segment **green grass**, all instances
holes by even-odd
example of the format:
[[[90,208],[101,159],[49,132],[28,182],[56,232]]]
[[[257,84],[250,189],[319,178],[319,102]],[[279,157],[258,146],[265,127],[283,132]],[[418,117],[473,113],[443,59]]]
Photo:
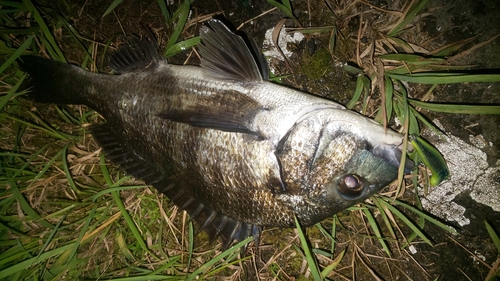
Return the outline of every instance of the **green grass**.
[[[2,139],[11,144],[2,148],[0,165],[2,189],[0,195],[0,234],[0,280],[60,280],[63,276],[76,281],[83,278],[107,280],[182,280],[200,278],[209,278],[233,264],[242,261],[237,257],[240,248],[252,239],[246,240],[217,255],[213,249],[209,258],[199,256],[207,254],[195,247],[193,231],[190,223],[191,234],[187,241],[168,238],[182,236],[183,232],[170,221],[166,222],[166,212],[153,211],[164,205],[170,206],[165,198],[160,197],[142,184],[134,184],[133,180],[105,162],[104,156],[93,152],[96,145],[90,142],[82,125],[97,122],[98,115],[81,107],[65,108],[47,108],[60,119],[45,120],[40,109],[33,111],[29,109],[30,104],[17,99],[19,87],[25,78],[16,68],[15,60],[29,50],[36,52],[42,49],[53,59],[65,61],[65,56],[51,32],[53,26],[62,26],[84,55],[83,67],[95,61],[94,42],[87,47],[83,37],[62,17],[54,16],[30,1],[1,3],[11,8],[9,13],[2,13],[2,23],[16,26],[15,16],[29,11],[35,18],[20,45],[9,39],[5,30],[2,34],[1,56],[7,58],[0,67],[1,72],[8,75],[3,81],[12,81],[5,94],[0,97],[0,118],[7,131],[14,130],[8,135],[2,132]],[[190,1],[186,1],[173,12],[171,24],[174,30],[165,56],[171,56],[196,44],[200,39],[194,38],[178,42],[179,37],[188,16]],[[119,1],[115,1],[107,10],[103,18],[119,5]],[[29,142],[35,149],[23,146],[26,135],[30,135]],[[131,198],[138,209],[132,209],[126,200]],[[51,193],[52,200],[45,200],[44,193]],[[106,259],[111,253],[116,259]],[[19,35],[24,34],[23,29],[19,28]],[[187,259],[187,266],[193,270],[185,271]]]
[[[103,58],[111,43],[98,44],[83,37],[65,17],[27,0],[21,2],[3,1],[0,21],[5,28],[0,31],[0,56],[3,62],[0,68],[3,86],[0,102],[0,133],[3,143],[0,149],[0,185],[6,187],[0,189],[0,279],[21,280],[99,279],[104,280],[208,280],[240,274],[246,262],[259,258],[256,249],[249,249],[248,255],[239,255],[240,251],[252,238],[245,240],[223,252],[219,252],[217,244],[209,245],[203,235],[194,236],[194,228],[186,216],[155,191],[121,172],[117,167],[107,163],[85,129],[88,124],[100,122],[101,118],[93,111],[79,106],[69,107],[41,106],[16,98],[23,94],[19,88],[25,76],[17,68],[15,61],[21,54],[42,52],[59,61],[67,61],[66,54],[54,35],[54,29],[61,29],[82,55],[81,67],[93,68]],[[416,241],[432,244],[424,230],[425,222],[429,222],[448,232],[455,232],[452,228],[424,212],[417,197],[413,206],[393,198],[379,195],[372,198],[371,203],[364,203],[349,209],[351,216],[335,215],[333,219],[304,230],[297,221],[297,238],[288,230],[281,230],[272,243],[276,243],[263,270],[280,280],[287,280],[287,273],[294,271],[301,278],[309,277],[318,280],[337,280],[340,264],[351,263],[354,267],[364,263],[358,242],[367,239],[382,249],[384,258],[392,258],[395,249],[407,247]],[[412,1],[386,31],[380,42],[395,45],[407,52],[376,54],[384,71],[375,72],[369,67],[345,67],[357,75],[356,90],[347,106],[366,113],[370,110],[379,122],[386,124],[396,116],[403,125],[402,133],[419,135],[422,124],[431,126],[419,108],[437,112],[479,114],[500,114],[500,107],[496,105],[445,104],[408,98],[406,82],[424,84],[500,82],[500,75],[468,73],[461,67],[447,66],[447,57],[467,42],[459,42],[425,55],[410,52],[412,47],[401,36],[428,1]],[[158,0],[157,4],[169,32],[164,55],[169,58],[200,43],[198,36],[184,37],[192,0],[181,1],[174,9],[166,1]],[[305,33],[329,33],[330,52],[339,44],[338,27],[333,24],[327,27],[312,27],[303,29]],[[289,1],[268,1],[297,23],[301,25]],[[351,239],[340,232],[359,224],[369,226]],[[101,18],[111,17],[122,1],[113,1]],[[379,92],[381,107],[372,109],[368,99]],[[408,184],[416,190],[421,187],[415,173]],[[498,249],[498,237],[487,223],[487,228]],[[32,16],[31,26],[22,21],[27,12]],[[349,251],[354,252],[358,259],[346,260]],[[347,247],[338,244],[350,239],[354,245]],[[399,187],[405,184],[401,174]]]
[[[495,230],[491,224],[486,221],[485,222],[485,226],[497,250],[497,259],[493,265],[490,269],[488,275],[485,279],[486,281],[490,281],[497,280],[500,276],[500,238],[498,234],[498,230]]]

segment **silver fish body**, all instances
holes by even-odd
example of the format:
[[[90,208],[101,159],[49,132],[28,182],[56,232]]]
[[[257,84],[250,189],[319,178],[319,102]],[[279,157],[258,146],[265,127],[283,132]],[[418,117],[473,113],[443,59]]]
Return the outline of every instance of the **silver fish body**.
[[[371,196],[396,178],[401,152],[402,135],[383,127],[372,120],[347,109],[335,102],[266,81],[267,73],[260,57],[253,56],[240,37],[234,34],[220,21],[211,19],[209,27],[202,28],[200,52],[202,56],[202,67],[171,65],[160,58],[150,41],[130,40],[111,57],[110,65],[121,74],[113,75],[91,73],[77,67],[31,56],[23,58],[22,66],[30,73],[33,90],[29,97],[42,102],[85,104],[101,113],[108,123],[93,126],[92,133],[109,158],[119,164],[129,173],[151,185],[166,195],[178,206],[187,211],[212,238],[221,236],[225,247],[250,235],[258,237],[263,226],[295,227],[294,216],[304,225],[311,225]]]

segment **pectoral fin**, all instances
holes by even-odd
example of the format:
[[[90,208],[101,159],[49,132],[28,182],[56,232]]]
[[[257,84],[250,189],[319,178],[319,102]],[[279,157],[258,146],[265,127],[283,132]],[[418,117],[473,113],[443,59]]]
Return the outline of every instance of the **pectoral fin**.
[[[187,124],[192,126],[204,128],[220,130],[228,132],[234,132],[250,134],[262,137],[259,131],[252,127],[252,122],[256,114],[260,111],[265,110],[258,102],[243,94],[232,91],[224,91],[210,95],[200,95],[191,93],[179,94],[171,98],[171,105],[169,109],[158,114],[159,117],[173,121]]]

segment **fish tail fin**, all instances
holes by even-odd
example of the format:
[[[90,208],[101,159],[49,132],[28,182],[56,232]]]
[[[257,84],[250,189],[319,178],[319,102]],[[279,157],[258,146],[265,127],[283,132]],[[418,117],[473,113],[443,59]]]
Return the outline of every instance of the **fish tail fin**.
[[[29,78],[21,88],[29,91],[26,97],[36,102],[46,103],[67,104],[85,104],[87,100],[83,99],[84,93],[85,85],[89,85],[89,78],[82,74],[83,70],[75,66],[33,55],[27,55],[20,58],[18,62],[22,70],[28,72]]]

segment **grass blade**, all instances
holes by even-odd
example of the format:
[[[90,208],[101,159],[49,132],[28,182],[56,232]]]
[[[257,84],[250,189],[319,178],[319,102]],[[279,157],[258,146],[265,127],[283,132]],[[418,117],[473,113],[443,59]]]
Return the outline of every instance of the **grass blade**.
[[[63,62],[67,62],[63,53],[59,47],[52,33],[45,22],[43,18],[38,10],[30,0],[24,0],[22,1],[28,10],[32,13],[34,18],[40,27],[40,29],[44,37],[42,40],[46,42],[45,46],[48,47],[47,50],[50,54],[53,54],[53,58],[59,61]]]
[[[432,58],[428,58],[413,54],[401,53],[395,53],[391,54],[385,54],[378,57],[385,60],[391,60],[400,62],[404,62],[408,64],[423,65],[441,63],[445,62],[445,59],[437,57],[436,58],[430,57]]]
[[[340,252],[340,253],[331,264],[326,267],[325,268],[321,273],[322,278],[326,278],[338,265],[342,260],[345,254],[346,250],[347,249],[345,249]]]
[[[197,45],[201,42],[201,40],[199,36],[195,36],[197,37],[190,38],[177,43],[171,46],[170,48],[165,51],[164,56],[168,58],[169,57],[173,56],[185,50],[193,47]]]
[[[0,67],[0,74],[1,74],[16,60],[22,55],[31,44],[34,36],[32,35],[33,36],[29,36],[26,40]],[[1,107],[0,109],[1,111]]]
[[[253,240],[253,237],[249,237],[244,240],[243,240],[216,256],[212,259],[198,268],[186,278],[186,281],[191,281],[195,279],[199,278],[199,275],[206,271],[220,261],[225,258],[231,255],[235,254],[236,251],[246,245]]]
[[[300,224],[297,218],[295,216],[295,223],[297,230],[299,234],[299,239],[306,258],[306,260],[309,266],[310,271],[315,281],[316,280],[323,280],[322,276],[319,269],[318,263],[315,256],[313,255],[308,243],[305,233],[304,233]]]
[[[388,217],[386,210],[379,201],[379,200],[375,195],[372,199],[377,208],[380,213],[385,224],[391,235],[391,237],[395,239],[396,237],[396,235]]]
[[[384,207],[388,209],[407,225],[413,232],[417,233],[417,234],[423,241],[432,246],[432,243],[429,238],[425,235],[419,227],[414,224],[411,220],[406,217],[406,215],[401,212],[396,208],[390,204],[390,203],[383,200],[380,201]],[[391,200],[393,199],[388,199]]]
[[[51,231],[43,246],[41,248],[38,255],[37,254],[37,258],[39,258],[47,248],[51,242],[52,242],[54,237],[64,221],[67,216],[67,212],[59,221]]]
[[[267,0],[268,3],[275,7],[276,7],[284,13],[290,18],[292,19],[296,19],[294,14],[293,13],[291,5],[289,1],[285,0],[280,2],[273,0]]]
[[[436,186],[444,180],[449,178],[450,174],[445,160],[438,150],[431,145],[423,139],[416,135],[411,135],[410,140],[414,148],[418,154],[423,163],[430,169],[432,173],[432,177],[430,179],[430,183],[432,186]]]
[[[177,19],[177,22],[175,24],[174,31],[169,40],[166,47],[165,52],[165,56],[173,52],[171,49],[177,41],[179,39],[180,35],[184,28],[190,11],[190,6],[193,0],[184,0],[184,1],[178,9],[174,14],[173,19]]]
[[[356,82],[356,88],[353,96],[349,102],[346,106],[347,108],[352,109],[358,101],[360,98],[364,90],[366,96],[367,95],[369,94],[370,86],[370,82],[367,77],[363,75],[359,75]]]
[[[74,247],[75,247],[75,242],[70,244],[66,245],[46,252],[37,257],[35,257],[25,260],[14,265],[4,269],[0,271],[0,279],[5,280],[9,276],[17,273],[17,272],[25,270],[30,267],[38,263],[40,263],[65,251]]]
[[[16,95],[17,91],[24,81],[26,77],[26,75],[23,75],[19,81],[17,82],[15,86],[10,89],[6,95],[0,98],[0,111],[2,111],[2,110],[9,101]]]
[[[498,235],[495,231],[493,227],[486,221],[485,220],[485,225],[488,232],[494,243],[496,247],[498,252],[500,253],[500,239]]]
[[[384,199],[379,202],[383,202],[385,201],[386,203],[391,202],[395,205],[397,205],[405,208],[418,215],[423,217],[428,221],[441,228],[448,232],[455,234],[456,230],[452,227],[445,224],[431,216],[416,208],[410,205],[405,203],[398,200],[394,200],[383,196],[377,195],[378,197]],[[395,207],[390,206],[393,208]]]
[[[18,185],[17,184],[14,180],[10,180],[10,187],[12,191],[13,194],[19,203],[22,210],[28,215],[30,219],[36,221],[41,224],[41,225],[50,229],[53,229],[55,226],[41,217],[36,210],[34,210],[27,200],[24,197],[19,189]]]
[[[427,4],[428,0],[421,0],[409,7],[407,11],[405,13],[404,17],[401,17],[399,21],[394,28],[390,31],[389,31],[387,35],[391,37],[395,36],[403,30],[416,16],[425,6]]]
[[[65,146],[62,151],[62,163],[64,171],[64,173],[68,181],[68,183],[72,189],[74,191],[78,194],[81,193],[81,192],[76,185],[76,184],[70,171],[70,168],[68,164],[67,158],[67,154],[68,146],[72,144],[69,144]]]
[[[171,21],[171,15],[168,9],[167,4],[165,0],[157,0],[157,2],[160,8],[162,14],[166,23],[170,23]]]
[[[408,99],[411,104],[431,111],[438,112],[458,114],[500,114],[500,105],[488,105],[478,104],[474,105],[468,104],[457,104],[435,103],[426,102],[410,99]]]
[[[150,254],[157,259],[158,259],[155,254],[151,252],[147,246],[136,225],[126,209],[124,204],[117,190],[113,190],[111,193],[116,204],[121,214],[125,220],[128,227],[132,233],[135,239],[139,245],[142,249]],[[116,183],[113,183],[105,162],[104,154],[101,154],[100,160],[100,164],[103,176],[106,182],[109,187],[116,187]]]
[[[375,219],[368,208],[363,208],[363,212],[368,220],[370,226],[374,232],[375,235],[379,241],[382,246],[382,247],[388,256],[391,257],[391,253],[389,249],[389,248],[385,242],[385,239],[383,238],[377,223]]]
[[[391,78],[399,80],[404,81],[423,84],[446,84],[459,83],[482,82],[488,83],[491,82],[500,82],[500,74],[477,74],[455,73],[423,73],[405,74],[401,74],[387,73]]]
[[[122,0],[114,0],[111,4],[107,9],[103,15],[102,15],[101,19],[108,15],[110,13],[119,5],[124,1]]]

